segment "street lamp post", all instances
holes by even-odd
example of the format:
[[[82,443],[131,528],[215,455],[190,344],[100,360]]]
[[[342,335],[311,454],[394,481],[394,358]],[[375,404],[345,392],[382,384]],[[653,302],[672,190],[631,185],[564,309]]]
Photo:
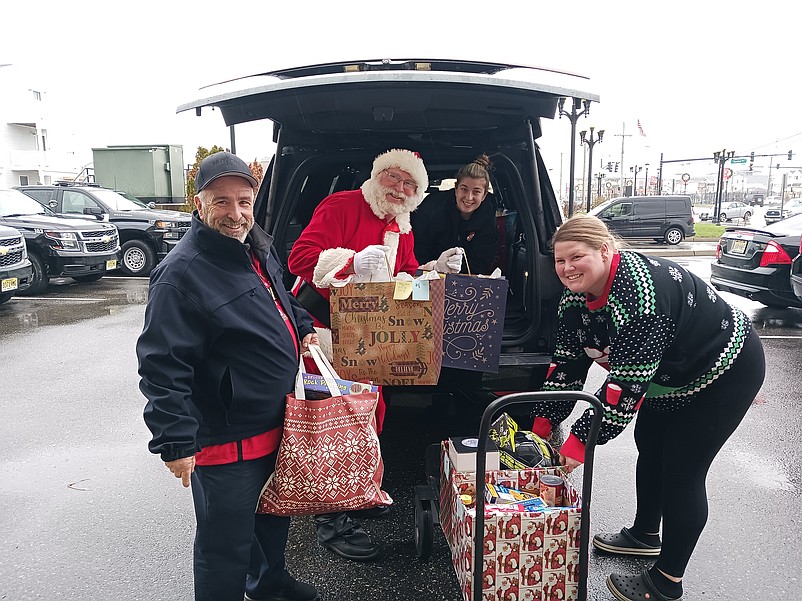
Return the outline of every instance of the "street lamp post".
[[[718,172],[716,192],[716,202],[714,214],[716,226],[721,224],[720,215],[724,177],[724,166],[726,162],[734,157],[735,153],[734,151],[728,151],[724,150],[714,152],[713,157],[718,166]]]
[[[566,98],[562,97],[558,101],[558,111],[559,117],[565,116],[571,121],[571,138],[569,166],[569,198],[568,217],[572,216],[574,209],[575,179],[575,154],[576,122],[580,116],[588,114],[589,110],[590,101],[577,98],[573,98],[572,106],[570,112],[565,110],[564,107]]]
[[[596,175],[597,181],[597,197],[601,197],[602,195],[602,186],[601,188],[602,180],[606,177],[606,173],[601,172]]]
[[[586,138],[587,131],[584,130],[580,132],[580,137],[581,143],[588,145],[589,152],[588,157],[587,191],[586,213],[590,213],[591,207],[592,183],[592,171],[593,159],[592,161],[593,148],[596,143],[601,143],[604,135],[604,130],[599,130],[596,138],[594,141],[594,127],[589,127],[590,133],[589,137]]]
[[[637,176],[639,172],[643,170],[643,166],[633,165],[635,166],[630,167],[630,171],[634,173],[633,178],[632,196],[637,196]]]

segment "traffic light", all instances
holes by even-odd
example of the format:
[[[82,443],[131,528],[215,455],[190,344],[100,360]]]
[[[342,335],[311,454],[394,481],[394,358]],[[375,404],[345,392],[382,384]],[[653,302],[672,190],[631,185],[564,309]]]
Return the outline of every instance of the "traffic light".
[[[752,163],[754,162],[755,154],[753,150],[750,154],[750,163]]]
[[[748,168],[750,172],[753,171],[753,163],[750,162]]]
[[[612,172],[613,168],[613,166],[612,162],[608,162],[606,168],[609,171],[607,172]]]
[[[617,172],[618,172],[620,163],[618,162],[615,163],[614,171]]]
[[[788,159],[789,161],[792,160],[792,156],[793,152],[794,151],[790,150],[788,152]]]

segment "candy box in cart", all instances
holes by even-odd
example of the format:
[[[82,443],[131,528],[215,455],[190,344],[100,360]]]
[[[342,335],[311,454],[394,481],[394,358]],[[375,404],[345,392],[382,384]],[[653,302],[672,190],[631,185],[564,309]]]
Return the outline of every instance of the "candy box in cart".
[[[513,599],[517,601],[561,601],[578,598],[581,497],[558,467],[486,471],[486,482],[540,495],[540,476],[546,474],[564,477],[563,505],[535,511],[507,511],[485,504],[482,577],[482,601]],[[473,601],[474,547],[475,508],[469,500],[476,497],[475,473],[455,471],[448,458],[448,441],[444,441],[441,451],[440,498],[440,522],[451,552],[457,578],[466,601]]]

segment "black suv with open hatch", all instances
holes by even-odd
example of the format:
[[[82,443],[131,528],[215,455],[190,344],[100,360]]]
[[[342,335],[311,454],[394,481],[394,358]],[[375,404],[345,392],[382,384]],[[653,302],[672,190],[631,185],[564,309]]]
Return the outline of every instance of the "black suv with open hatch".
[[[276,248],[285,264],[286,286],[295,280],[286,267],[287,256],[321,199],[334,192],[358,188],[370,175],[374,157],[392,148],[402,148],[417,152],[425,162],[432,190],[482,153],[492,160],[491,182],[500,240],[495,262],[509,282],[499,374],[484,374],[479,390],[467,377],[454,378],[457,390],[467,394],[536,389],[542,384],[553,350],[558,299],[562,291],[548,242],[563,218],[540,151],[541,119],[554,119],[565,97],[598,101],[596,94],[582,90],[586,78],[510,64],[448,60],[386,60],[322,64],[270,72],[236,82],[242,87],[234,92],[210,89],[208,96],[178,107],[179,112],[189,110],[200,114],[205,107],[218,109],[228,126],[264,119],[272,120],[277,148],[257,194],[255,219],[274,236]],[[469,391],[459,390],[460,383],[466,381]]]

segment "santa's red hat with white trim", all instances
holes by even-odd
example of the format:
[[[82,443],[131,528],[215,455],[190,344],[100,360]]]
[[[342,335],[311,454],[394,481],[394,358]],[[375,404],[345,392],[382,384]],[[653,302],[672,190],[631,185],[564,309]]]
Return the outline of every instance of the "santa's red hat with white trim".
[[[391,149],[377,156],[374,161],[371,173],[371,178],[378,178],[379,174],[386,169],[395,167],[409,173],[415,181],[418,187],[415,196],[415,200],[419,202],[423,197],[428,187],[428,175],[425,167],[420,155],[416,152],[404,149]]]

